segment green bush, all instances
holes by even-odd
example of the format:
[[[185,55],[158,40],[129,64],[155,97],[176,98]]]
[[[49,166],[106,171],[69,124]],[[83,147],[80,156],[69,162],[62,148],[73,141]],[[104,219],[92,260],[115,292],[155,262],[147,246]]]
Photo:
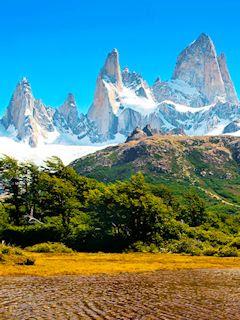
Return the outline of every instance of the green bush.
[[[53,225],[43,224],[39,225],[21,226],[14,226],[10,225],[5,228],[1,234],[1,240],[5,240],[8,244],[9,243],[19,246],[24,247],[35,244],[40,242],[45,242],[49,241],[54,242],[61,241],[62,235],[62,230]]]
[[[231,246],[237,248],[239,251],[240,249],[240,237],[236,237],[230,244]]]
[[[5,255],[23,255],[23,253],[21,249],[13,246],[9,246],[4,244],[0,244],[0,254]]]
[[[221,231],[219,230],[213,229],[205,230],[200,227],[201,228],[195,228],[195,232],[194,237],[195,238],[203,242],[209,242],[214,245],[225,245],[231,241],[232,240],[232,236],[227,235]]]
[[[218,256],[223,257],[238,257],[239,255],[239,253],[237,249],[233,247],[229,246],[226,246],[222,247],[219,251]]]
[[[219,252],[219,248],[213,247],[209,247],[205,249],[204,248],[203,255],[208,256],[217,256]]]
[[[168,246],[167,247],[168,251],[172,252],[173,253],[183,253],[193,255],[195,256],[196,255],[198,256],[203,254],[203,247],[202,243],[196,240],[183,237],[185,238],[183,238],[179,240],[170,242]]]
[[[14,264],[21,265],[34,265],[35,261],[35,259],[31,257],[26,256],[22,250],[18,248],[1,244],[0,247],[0,263]]]
[[[131,252],[138,252],[145,253],[149,252],[153,253],[157,253],[159,252],[159,248],[154,244],[147,245],[140,241],[138,241],[136,242],[130,246],[129,250],[126,251]]]
[[[73,253],[74,251],[70,248],[61,243],[53,242],[45,242],[47,243],[42,243],[36,244],[32,246],[27,247],[24,249],[31,252],[46,253]]]

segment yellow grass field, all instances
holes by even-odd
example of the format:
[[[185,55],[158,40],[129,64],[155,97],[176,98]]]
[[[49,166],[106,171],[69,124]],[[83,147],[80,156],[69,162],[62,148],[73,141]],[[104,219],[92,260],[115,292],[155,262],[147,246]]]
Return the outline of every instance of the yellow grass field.
[[[188,256],[173,254],[159,254],[139,253],[117,254],[93,253],[56,254],[36,253],[27,253],[25,254],[36,259],[35,265],[31,266],[27,266],[6,264],[0,264],[0,276],[19,275],[42,276],[67,275],[84,275],[103,274],[132,273],[147,272],[161,270],[197,269],[204,269],[208,268],[213,269],[240,269],[240,258],[228,258],[197,256]]]

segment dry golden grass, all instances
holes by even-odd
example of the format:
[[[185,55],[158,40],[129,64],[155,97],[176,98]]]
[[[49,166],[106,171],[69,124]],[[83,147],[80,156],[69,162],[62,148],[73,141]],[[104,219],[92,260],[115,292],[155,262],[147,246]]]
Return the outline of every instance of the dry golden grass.
[[[120,254],[90,253],[58,254],[34,253],[26,253],[28,256],[36,259],[35,265],[31,266],[23,266],[7,264],[0,264],[0,276],[15,275],[47,276],[60,275],[81,275],[104,274],[112,274],[128,272],[146,272],[160,270],[195,269],[204,268],[226,269],[231,268],[236,269],[240,268],[240,258],[230,258],[208,257],[201,256],[197,257],[188,256],[173,254],[158,254],[138,253]]]

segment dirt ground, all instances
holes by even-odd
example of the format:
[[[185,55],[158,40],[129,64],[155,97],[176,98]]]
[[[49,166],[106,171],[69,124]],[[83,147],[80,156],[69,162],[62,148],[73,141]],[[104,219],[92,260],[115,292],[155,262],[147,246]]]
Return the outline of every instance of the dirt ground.
[[[225,270],[197,269],[195,270],[167,270],[145,273],[135,273],[112,275],[78,276],[61,276],[43,277],[21,276],[17,277],[11,276],[0,277],[0,320],[53,319],[89,319],[118,320],[122,319],[143,320],[188,320],[240,320],[240,269]]]

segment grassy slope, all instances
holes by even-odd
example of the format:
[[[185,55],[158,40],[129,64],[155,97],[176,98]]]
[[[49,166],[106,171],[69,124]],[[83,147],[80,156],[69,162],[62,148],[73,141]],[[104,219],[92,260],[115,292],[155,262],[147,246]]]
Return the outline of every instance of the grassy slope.
[[[21,275],[42,276],[65,275],[79,275],[106,274],[113,274],[125,272],[145,272],[161,270],[193,269],[206,268],[218,269],[239,268],[240,264],[240,258],[199,257],[188,256],[173,254],[156,254],[140,253],[118,254],[107,254],[99,253],[93,254],[85,253],[63,254],[58,254],[28,253],[28,255],[36,260],[35,265],[31,266],[24,266],[7,264],[0,264],[0,276]]]

